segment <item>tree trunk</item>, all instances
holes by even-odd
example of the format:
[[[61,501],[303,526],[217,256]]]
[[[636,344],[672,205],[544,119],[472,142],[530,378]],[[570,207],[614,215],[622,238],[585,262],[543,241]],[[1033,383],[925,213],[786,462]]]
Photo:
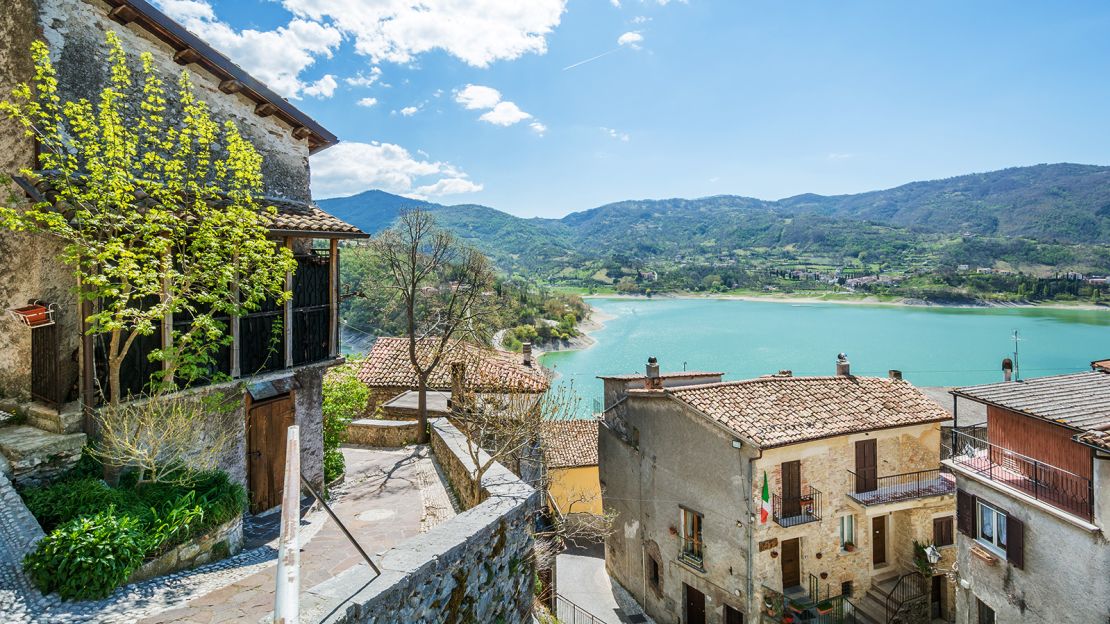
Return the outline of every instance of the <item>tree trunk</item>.
[[[418,442],[422,444],[428,443],[429,439],[427,409],[427,374],[420,374],[418,377],[418,409],[419,431]]]

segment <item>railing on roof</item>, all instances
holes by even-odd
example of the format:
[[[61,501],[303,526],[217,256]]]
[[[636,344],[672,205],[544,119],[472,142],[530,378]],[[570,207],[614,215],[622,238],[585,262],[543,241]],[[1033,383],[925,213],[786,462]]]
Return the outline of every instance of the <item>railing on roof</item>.
[[[947,465],[939,468],[880,477],[876,476],[877,469],[869,469],[857,472],[849,471],[852,487],[848,493],[849,497],[866,506],[891,503],[931,496],[950,494],[955,491],[955,479]]]
[[[951,433],[953,454],[949,460],[964,469],[1003,485],[1016,489],[1052,506],[1089,521],[1093,518],[1093,482],[1087,478],[994,444],[954,429]]]
[[[772,508],[773,518],[780,526],[789,527],[821,520],[822,492],[808,485],[801,495],[785,497],[778,494],[773,495]]]

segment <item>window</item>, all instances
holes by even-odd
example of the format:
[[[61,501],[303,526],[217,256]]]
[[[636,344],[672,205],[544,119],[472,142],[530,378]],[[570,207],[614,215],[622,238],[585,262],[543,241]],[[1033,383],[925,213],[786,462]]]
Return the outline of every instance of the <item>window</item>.
[[[657,591],[661,591],[661,571],[659,561],[654,556],[648,555],[648,577],[651,587]]]
[[[700,565],[703,559],[702,524],[703,518],[701,514],[682,507],[681,511],[682,519],[682,545],[681,558],[689,562]]]
[[[839,518],[839,542],[842,549],[847,550],[849,545],[854,546],[854,538],[855,530],[854,515],[846,515]]]
[[[1007,548],[1007,518],[1006,514],[981,501],[977,501],[977,529],[976,538],[979,542],[1005,556]]]
[[[977,605],[977,618],[978,624],[995,624],[995,615],[993,610],[979,599],[976,599]]]
[[[848,580],[841,583],[841,594],[848,597],[852,597],[854,589],[853,585],[853,581]]]
[[[954,543],[953,520],[953,516],[946,516],[933,519],[933,542],[935,546],[939,547],[952,545]]]

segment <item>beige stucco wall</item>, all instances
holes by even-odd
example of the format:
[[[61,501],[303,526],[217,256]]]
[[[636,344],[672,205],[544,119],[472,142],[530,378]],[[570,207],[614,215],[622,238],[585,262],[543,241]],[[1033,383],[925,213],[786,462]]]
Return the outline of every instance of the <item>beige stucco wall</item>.
[[[587,513],[599,515],[603,513],[601,493],[597,466],[590,466],[548,469],[549,479],[548,490],[556,505],[562,514]]]

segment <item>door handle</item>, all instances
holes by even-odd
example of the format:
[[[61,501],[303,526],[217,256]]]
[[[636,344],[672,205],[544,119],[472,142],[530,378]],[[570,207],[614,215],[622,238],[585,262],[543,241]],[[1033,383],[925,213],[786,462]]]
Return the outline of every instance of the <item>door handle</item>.
[[[256,458],[261,459],[262,454],[260,449],[255,451],[247,452],[247,456],[250,458]]]

